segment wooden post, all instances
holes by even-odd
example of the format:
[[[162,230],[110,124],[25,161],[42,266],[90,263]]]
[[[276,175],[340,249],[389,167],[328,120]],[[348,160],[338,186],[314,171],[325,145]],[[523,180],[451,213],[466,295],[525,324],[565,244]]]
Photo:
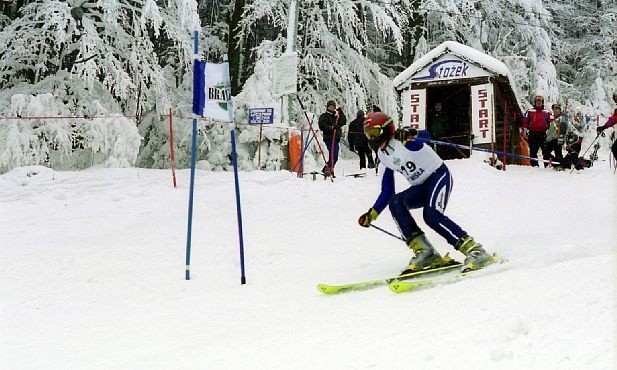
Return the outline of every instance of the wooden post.
[[[175,171],[175,158],[174,151],[173,130],[172,108],[170,106],[169,111],[169,121],[170,143],[170,147],[171,165],[173,182],[174,188],[177,188],[176,176]]]
[[[504,100],[504,117],[503,138],[503,153],[507,152],[507,128],[508,108],[507,101]],[[503,158],[503,171],[507,170],[506,169],[506,156],[504,153]]]

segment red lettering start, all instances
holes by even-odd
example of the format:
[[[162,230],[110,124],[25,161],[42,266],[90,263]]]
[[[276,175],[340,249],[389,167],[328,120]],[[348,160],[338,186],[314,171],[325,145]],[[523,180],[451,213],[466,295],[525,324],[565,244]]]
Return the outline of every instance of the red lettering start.
[[[415,129],[419,129],[420,117],[418,113],[419,109],[420,95],[418,94],[412,94],[410,97],[411,109],[412,113],[410,116],[409,126]]]
[[[479,126],[480,131],[482,138],[486,138],[489,130],[489,110],[487,106],[488,98],[488,92],[485,88],[481,90],[478,90],[478,101],[480,104],[480,109],[478,110]]]

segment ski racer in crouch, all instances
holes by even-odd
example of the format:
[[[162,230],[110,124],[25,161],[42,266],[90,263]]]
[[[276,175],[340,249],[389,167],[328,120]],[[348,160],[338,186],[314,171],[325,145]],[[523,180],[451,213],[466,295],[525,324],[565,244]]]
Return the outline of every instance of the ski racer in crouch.
[[[617,124],[617,109],[616,107],[612,116],[608,118],[607,122],[603,125],[597,127],[597,131],[598,135],[602,134],[602,132],[606,129],[611,127]],[[617,158],[617,140],[612,144],[611,149],[611,151],[613,155],[613,158]],[[617,91],[614,91],[612,98],[616,105],[617,103]]]
[[[447,240],[447,242],[466,256],[462,270],[467,271],[479,269],[493,262],[493,257],[458,225],[444,214],[452,188],[453,183],[449,170],[441,158],[423,140],[412,137],[418,134],[414,129],[396,129],[395,124],[389,116],[381,112],[367,114],[364,123],[364,132],[371,146],[377,153],[380,163],[385,169],[380,170],[381,178],[381,192],[374,204],[367,212],[359,217],[358,222],[362,227],[369,227],[387,205],[408,246],[415,253],[407,268],[400,273],[403,275],[422,270],[445,266],[453,262],[449,256],[441,257],[412,217],[410,209],[423,208],[423,218],[426,224]],[[395,193],[394,171],[404,176],[412,186],[401,192]]]

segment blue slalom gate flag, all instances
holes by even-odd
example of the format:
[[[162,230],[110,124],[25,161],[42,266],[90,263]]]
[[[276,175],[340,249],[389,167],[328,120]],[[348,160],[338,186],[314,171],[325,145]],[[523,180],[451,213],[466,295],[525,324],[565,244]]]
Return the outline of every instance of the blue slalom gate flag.
[[[231,91],[229,69],[229,62],[215,63],[204,62],[196,59],[194,62],[193,87],[193,113],[199,116],[212,118],[218,121],[229,122],[233,122],[233,108],[231,98]]]
[[[189,191],[189,201],[186,256],[185,273],[185,279],[190,281],[190,261],[194,188],[196,153],[197,116],[211,118],[217,121],[229,123],[231,140],[231,156],[234,173],[240,254],[241,276],[241,284],[245,284],[246,280],[244,260],[244,250],[240,194],[235,133],[235,126],[233,122],[233,109],[231,97],[231,90],[229,68],[229,62],[215,63],[202,62],[198,58],[198,32],[194,31],[194,53],[193,94],[193,112],[191,166],[191,175]]]

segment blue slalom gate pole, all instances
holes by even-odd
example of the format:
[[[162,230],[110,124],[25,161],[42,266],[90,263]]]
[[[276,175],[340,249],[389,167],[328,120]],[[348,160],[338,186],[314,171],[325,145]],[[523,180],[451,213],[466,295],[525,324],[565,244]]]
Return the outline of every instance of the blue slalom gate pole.
[[[193,118],[192,128],[191,163],[189,198],[188,220],[187,239],[186,251],[185,276],[185,280],[190,280],[190,258],[191,246],[192,224],[193,205],[194,187],[196,153],[196,147],[197,119]]]
[[[241,204],[240,199],[240,194],[238,174],[237,157],[236,148],[235,131],[235,127],[233,123],[231,123],[231,138],[232,162],[234,170],[235,190],[236,196],[237,216],[239,235],[240,252],[241,272],[241,285],[246,283],[245,269],[244,256],[243,234],[242,223]]]
[[[191,170],[190,174],[189,197],[188,219],[186,252],[185,271],[185,280],[190,280],[190,258],[191,246],[192,224],[193,207],[194,187],[196,152],[197,119],[194,113],[192,123],[192,132],[191,155]],[[194,59],[198,59],[198,31],[194,31]],[[195,69],[193,73],[196,73]]]

